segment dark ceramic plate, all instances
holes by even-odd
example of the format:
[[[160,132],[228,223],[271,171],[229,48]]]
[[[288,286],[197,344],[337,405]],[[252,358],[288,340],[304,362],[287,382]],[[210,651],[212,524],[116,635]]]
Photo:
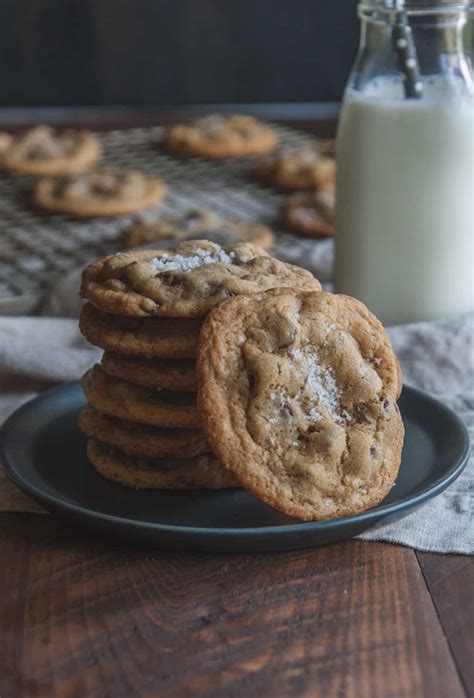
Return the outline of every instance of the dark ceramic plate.
[[[351,537],[378,526],[387,524],[403,517],[442,491],[458,477],[467,461],[469,440],[465,427],[452,411],[422,392],[405,386],[399,405],[407,430],[400,473],[393,489],[383,502],[374,509],[354,516],[324,522],[302,523],[282,515],[241,490],[176,492],[131,490],[105,480],[88,464],[85,453],[85,440],[76,427],[78,413],[84,404],[84,398],[78,382],[56,387],[24,405],[5,422],[0,437],[1,454],[7,476],[46,508],[88,528],[114,535],[129,543],[149,544],[164,548],[200,551],[257,551],[298,548],[323,544]]]

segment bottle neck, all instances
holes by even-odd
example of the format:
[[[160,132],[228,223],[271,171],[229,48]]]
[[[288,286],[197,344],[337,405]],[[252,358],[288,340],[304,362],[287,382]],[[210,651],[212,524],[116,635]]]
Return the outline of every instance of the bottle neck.
[[[414,41],[420,73],[423,77],[437,76],[462,84],[468,93],[474,94],[471,60],[469,56],[469,46],[470,38],[469,7],[446,6],[438,8],[428,7],[405,11]],[[352,87],[362,90],[366,83],[375,77],[400,75],[392,40],[392,32],[396,17],[396,10],[378,4],[362,2],[359,6],[359,16],[361,23],[361,30],[359,52],[351,78]]]

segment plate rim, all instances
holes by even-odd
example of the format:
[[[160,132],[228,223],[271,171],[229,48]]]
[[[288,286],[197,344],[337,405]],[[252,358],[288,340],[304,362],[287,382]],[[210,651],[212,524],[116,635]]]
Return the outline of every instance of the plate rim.
[[[462,419],[449,407],[422,389],[404,384],[403,391],[422,399],[450,417],[456,424],[462,437],[462,451],[456,463],[448,468],[443,476],[434,483],[417,494],[394,503],[381,506],[349,516],[319,521],[303,521],[273,526],[248,527],[240,528],[184,526],[139,520],[98,511],[69,501],[61,496],[54,496],[31,484],[29,480],[24,479],[9,459],[6,452],[9,434],[15,430],[17,421],[32,408],[55,397],[55,394],[80,387],[80,381],[66,382],[44,391],[20,406],[7,418],[0,428],[0,460],[7,477],[23,491],[48,508],[48,503],[54,511],[60,510],[76,514],[83,518],[95,518],[109,524],[166,533],[178,533],[188,537],[197,536],[205,536],[215,538],[266,535],[271,537],[290,533],[327,531],[360,523],[366,523],[407,510],[408,513],[442,492],[457,479],[467,465],[471,449],[470,436]]]

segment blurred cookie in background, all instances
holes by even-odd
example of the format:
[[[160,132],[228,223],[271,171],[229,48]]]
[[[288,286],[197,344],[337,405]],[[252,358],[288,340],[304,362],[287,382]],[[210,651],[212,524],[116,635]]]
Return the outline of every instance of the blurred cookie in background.
[[[335,192],[330,190],[318,190],[313,192],[306,192],[294,194],[288,197],[284,203],[282,209],[282,215],[285,225],[293,232],[304,236],[317,238],[334,235],[335,196]]]
[[[336,138],[319,138],[316,140],[320,153],[323,155],[334,158],[336,157]]]
[[[233,244],[237,242],[249,242],[266,250],[274,245],[274,235],[268,227],[256,223],[227,221],[214,212],[206,210],[194,210],[182,216],[153,221],[138,221],[123,231],[121,237],[121,245],[126,249],[156,243],[164,247],[187,240],[196,239],[206,239],[221,245]]]
[[[13,136],[6,134],[0,134],[0,165],[1,169],[19,173],[40,176],[44,175],[55,176],[67,174],[81,173],[91,168],[102,156],[101,148],[96,138],[90,131],[73,129],[57,130],[48,126],[40,125]]]
[[[212,114],[194,120],[186,124],[177,124],[167,128],[162,145],[171,153],[182,156],[199,156],[213,159],[250,156],[268,152],[277,147],[279,140],[277,133],[269,126],[252,116],[232,114]]]
[[[42,178],[37,182],[34,192],[34,202],[46,211],[66,213],[79,218],[96,217],[111,217],[129,213],[135,213],[150,207],[162,200],[166,192],[166,183],[161,179],[148,176],[138,171],[97,170],[90,173],[56,178]]]
[[[316,141],[306,147],[285,150],[277,154],[264,159],[257,166],[255,172],[256,177],[263,183],[275,188],[301,190],[322,188],[327,189],[334,188],[336,167],[335,159],[326,155],[330,146],[326,141]]]

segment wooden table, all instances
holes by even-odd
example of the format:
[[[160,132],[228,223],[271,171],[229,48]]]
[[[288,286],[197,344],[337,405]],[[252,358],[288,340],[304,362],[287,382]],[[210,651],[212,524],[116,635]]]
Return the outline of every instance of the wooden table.
[[[287,553],[208,555],[135,550],[72,528],[51,516],[0,513],[0,698],[133,698],[134,696],[185,698],[194,695],[214,698],[308,696],[325,698],[457,698],[474,694],[473,590],[474,565],[471,557],[417,553],[397,545],[356,541]],[[96,127],[123,126],[170,120],[174,112],[48,111],[48,120],[62,123],[93,123]],[[334,129],[334,119],[318,105],[256,109],[327,136]],[[23,124],[45,119],[44,112],[23,112]],[[7,124],[12,113],[0,113],[0,124]]]

